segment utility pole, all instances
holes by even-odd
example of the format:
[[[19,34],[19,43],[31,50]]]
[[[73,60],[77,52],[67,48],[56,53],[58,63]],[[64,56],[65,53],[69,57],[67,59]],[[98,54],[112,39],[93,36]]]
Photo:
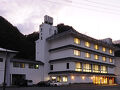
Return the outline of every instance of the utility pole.
[[[6,75],[7,63],[7,54],[8,56],[7,52],[7,48],[6,50],[5,54],[6,53],[5,57],[5,61],[4,72],[4,79],[3,86],[3,90],[7,89],[6,88]]]

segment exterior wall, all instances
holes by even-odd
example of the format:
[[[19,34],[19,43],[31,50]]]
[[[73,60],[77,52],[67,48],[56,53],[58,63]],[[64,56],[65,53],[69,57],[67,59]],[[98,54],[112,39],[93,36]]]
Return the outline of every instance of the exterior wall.
[[[41,81],[43,81],[43,65],[39,65],[39,69],[33,69],[29,68],[28,64],[25,64],[25,68],[13,67],[13,62],[10,63],[10,67],[11,81],[11,85],[12,83],[12,74],[24,74],[25,75],[27,80],[32,80],[33,82],[33,84],[35,84]]]
[[[50,42],[50,48],[48,49],[52,49],[57,48],[62,46],[69,45],[73,43],[73,39],[70,35],[66,35],[66,36],[55,39],[51,41]]]
[[[116,77],[116,81],[119,85],[120,83],[120,57],[116,57],[115,60],[115,65],[116,65],[114,73],[115,73]]]
[[[87,76],[83,75],[70,75],[72,76],[68,76],[69,81],[67,82],[70,83],[93,83],[93,82],[90,76],[88,74]],[[85,77],[83,80],[82,77]],[[71,78],[74,77],[74,79]]]
[[[40,35],[39,33],[40,37],[39,35],[39,40],[36,41],[36,60],[38,61],[42,61],[44,64],[44,80],[48,80],[48,75],[49,69],[48,65],[49,67],[48,59],[49,61],[49,51],[48,53],[49,47],[49,42],[46,41],[46,39],[56,33],[53,32],[58,29],[57,28],[49,24],[43,23],[44,24],[40,25]]]
[[[7,56],[6,57],[6,52],[2,52],[1,54],[0,52],[0,58],[3,58],[3,62],[0,62],[0,83],[1,85],[4,81],[4,76],[5,64],[5,60],[7,60],[6,65],[6,81],[5,81],[8,87],[9,85],[10,87],[10,59],[16,54],[7,52]]]
[[[3,58],[3,62],[0,62],[0,85],[3,83],[4,79],[4,71],[5,59],[5,55],[2,53],[0,53],[0,58]]]
[[[62,71],[73,70],[74,72],[75,68],[75,63],[73,62],[61,62],[57,63],[51,63],[52,66],[53,64],[53,70],[50,70],[50,72],[58,71]],[[69,69],[66,68],[66,64],[69,63]]]
[[[50,56],[50,60],[59,59],[60,58],[73,57],[82,59],[87,60],[98,62],[106,63],[106,64],[110,64],[114,65],[114,58],[112,63],[109,62],[109,58],[107,56],[106,58],[106,62],[105,62],[102,60],[102,56],[99,56],[99,59],[97,60],[94,59],[94,53],[93,55],[92,53],[90,58],[86,58],[85,55],[86,52],[80,51],[80,56],[78,56],[74,55],[74,49],[62,49],[64,50],[60,50],[54,51],[49,54]],[[110,71],[110,70],[109,69],[109,71]]]
[[[53,52],[52,52],[48,55],[50,55],[50,60],[52,60],[62,58],[69,57],[73,56],[73,50],[71,49],[63,49],[65,50],[61,50]]]
[[[114,74],[115,68],[116,67],[108,67],[108,73],[113,74]]]

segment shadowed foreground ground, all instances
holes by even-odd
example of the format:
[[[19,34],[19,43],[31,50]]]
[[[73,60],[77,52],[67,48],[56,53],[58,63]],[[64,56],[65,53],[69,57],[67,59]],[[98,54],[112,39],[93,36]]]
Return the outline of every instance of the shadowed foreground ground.
[[[9,87],[5,89],[8,90],[120,90],[120,85],[108,86],[102,86],[98,85],[100,86],[96,85],[86,85],[82,84],[80,85],[73,85],[67,86],[53,87]],[[3,90],[1,87],[0,90]]]

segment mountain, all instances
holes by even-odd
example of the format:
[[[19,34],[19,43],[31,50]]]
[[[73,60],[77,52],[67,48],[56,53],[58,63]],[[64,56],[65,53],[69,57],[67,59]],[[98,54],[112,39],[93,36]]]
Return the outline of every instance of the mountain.
[[[19,52],[16,56],[16,58],[32,59],[35,59],[35,42],[39,37],[39,33],[37,32],[32,33],[32,34],[27,35],[23,35],[17,28],[17,27],[14,26],[4,18],[0,16],[0,47],[13,50],[19,51]]]

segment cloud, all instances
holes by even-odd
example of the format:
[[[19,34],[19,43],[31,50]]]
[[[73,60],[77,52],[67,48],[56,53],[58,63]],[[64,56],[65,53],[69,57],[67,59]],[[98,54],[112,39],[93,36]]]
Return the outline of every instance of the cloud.
[[[40,25],[43,20],[44,15],[46,15],[46,14],[51,16],[55,16],[59,11],[60,10],[64,7],[63,6],[62,4],[55,4],[56,0],[43,0],[45,1],[41,0],[0,0],[0,15],[4,17],[14,25],[18,27],[22,33],[26,34],[30,33],[34,31],[38,31],[39,23]]]

